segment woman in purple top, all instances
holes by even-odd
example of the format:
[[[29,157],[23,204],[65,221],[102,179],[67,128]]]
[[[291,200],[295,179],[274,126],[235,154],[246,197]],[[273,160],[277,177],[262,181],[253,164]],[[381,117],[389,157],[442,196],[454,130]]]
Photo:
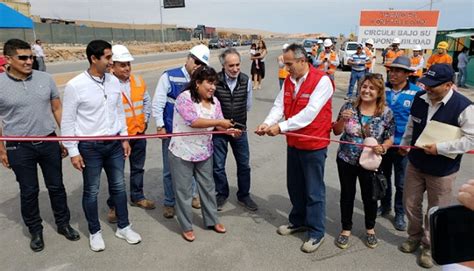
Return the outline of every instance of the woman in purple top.
[[[176,200],[176,213],[178,221],[182,229],[182,237],[191,243],[195,238],[192,226],[192,177],[195,178],[202,205],[202,214],[205,226],[219,233],[225,233],[226,229],[219,222],[217,215],[217,208],[215,194],[215,184],[213,178],[213,167],[212,156],[213,152],[212,135],[198,135],[192,136],[172,137],[168,152],[171,172]],[[216,129],[221,130],[230,129],[233,125],[231,121],[223,118],[219,101],[214,97],[215,85],[217,78],[216,71],[210,67],[202,66],[193,72],[191,80],[186,90],[177,97],[175,104],[175,111],[173,119],[173,133],[190,132],[204,132]],[[235,134],[241,131],[235,130]]]

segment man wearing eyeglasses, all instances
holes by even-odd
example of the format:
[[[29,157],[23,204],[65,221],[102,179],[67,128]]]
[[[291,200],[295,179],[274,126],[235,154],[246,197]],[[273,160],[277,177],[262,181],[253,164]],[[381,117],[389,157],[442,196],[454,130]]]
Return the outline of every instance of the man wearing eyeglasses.
[[[301,231],[307,231],[307,238],[301,247],[302,252],[310,253],[316,251],[324,241],[325,229],[325,209],[326,201],[324,177],[325,162],[330,138],[332,110],[331,108],[334,83],[324,72],[315,68],[308,63],[304,46],[293,44],[285,49],[283,56],[290,75],[286,78],[282,88],[276,99],[270,112],[262,124],[257,127],[256,134],[274,136],[282,133],[291,132],[297,134],[325,138],[329,140],[311,140],[297,136],[287,136],[287,186],[292,208],[289,217],[289,223],[278,228],[277,233],[281,235],[289,235]]]
[[[160,134],[172,133],[174,104],[175,100],[189,82],[191,78],[191,74],[200,66],[209,64],[210,51],[207,46],[200,44],[192,48],[189,52],[184,66],[165,71],[159,80],[152,103],[152,113],[156,121],[157,133]],[[168,159],[168,149],[171,138],[162,138],[163,171],[164,203],[163,216],[170,219],[174,217],[175,213],[175,198]],[[196,188],[194,180],[193,185],[194,194],[192,204],[194,208],[200,208],[199,198],[196,194]]]
[[[56,124],[60,126],[62,107],[58,90],[51,76],[46,73],[32,70],[33,57],[30,45],[23,40],[11,39],[5,43],[3,51],[6,57],[9,67],[5,73],[0,74],[0,119],[2,119],[2,126],[0,133],[6,136],[55,136]],[[63,184],[62,167],[62,157],[67,156],[67,151],[57,142],[38,141],[16,142],[10,141],[6,143],[6,147],[0,140],[0,156],[2,165],[13,170],[20,188],[21,208],[22,217],[31,235],[30,247],[35,253],[44,249],[42,220],[40,214],[38,201],[39,187],[38,180],[37,165],[40,165],[48,191],[58,232],[71,241],[80,240],[80,235],[69,225],[70,215],[65,188]]]

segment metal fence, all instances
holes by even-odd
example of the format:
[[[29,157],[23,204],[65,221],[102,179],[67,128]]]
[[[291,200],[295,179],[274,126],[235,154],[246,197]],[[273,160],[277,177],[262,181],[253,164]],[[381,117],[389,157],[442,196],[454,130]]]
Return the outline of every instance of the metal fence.
[[[34,31],[30,29],[0,29],[0,42],[4,42],[12,38],[18,38],[29,42],[33,42],[35,38],[40,39],[48,43],[63,43],[86,44],[95,39],[101,39],[109,41],[137,41],[162,42],[161,30],[143,29],[129,29],[107,28],[90,27],[75,25],[36,23]],[[172,29],[168,28],[163,30],[164,42],[183,41],[187,41],[191,40],[191,32],[184,29]]]

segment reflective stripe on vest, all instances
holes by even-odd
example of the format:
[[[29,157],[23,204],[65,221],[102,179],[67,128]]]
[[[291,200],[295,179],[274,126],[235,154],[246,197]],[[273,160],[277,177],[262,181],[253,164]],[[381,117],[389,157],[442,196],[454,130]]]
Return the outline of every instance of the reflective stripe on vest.
[[[392,50],[389,50],[386,55],[385,58],[385,65],[389,66],[397,57],[404,55],[404,51],[402,50],[400,50],[396,52]],[[387,70],[390,68],[386,67]]]
[[[365,53],[369,59],[366,63],[366,69],[370,69],[372,66],[373,53],[369,48],[365,47],[365,49],[364,47]]]
[[[423,56],[418,56],[416,57],[412,57],[411,60],[411,66],[414,67],[419,65],[421,61],[422,57]],[[415,71],[415,72],[411,74],[411,75],[419,77],[423,76],[422,75],[422,70],[423,70],[422,68]]]
[[[123,92],[122,94],[123,102],[127,125],[129,135],[135,135],[138,133],[143,133],[146,125],[145,121],[144,106],[143,102],[146,89],[146,85],[141,77],[135,77],[133,74],[130,78],[130,101]]]
[[[310,70],[306,79],[302,84],[298,92],[294,98],[295,86],[289,77],[285,79],[284,88],[284,95],[283,99],[284,109],[284,116],[286,120],[297,114],[308,105],[310,97],[323,76],[327,76],[325,73],[315,68],[311,64]],[[307,135],[315,136],[329,139],[330,137],[332,112],[332,99],[329,99],[312,122],[305,127],[291,132]],[[315,140],[297,137],[287,136],[287,142],[288,146],[303,150],[316,150],[324,148],[329,145],[329,141],[323,140]],[[333,91],[335,90],[334,82],[331,80]]]
[[[318,66],[318,70],[319,69],[326,72],[328,74],[334,74],[337,68],[336,66],[330,63],[336,61],[336,53],[333,51],[330,52],[329,62],[328,63],[324,63],[323,61],[326,56],[326,52],[324,51],[322,51],[319,56],[319,59],[322,63]]]

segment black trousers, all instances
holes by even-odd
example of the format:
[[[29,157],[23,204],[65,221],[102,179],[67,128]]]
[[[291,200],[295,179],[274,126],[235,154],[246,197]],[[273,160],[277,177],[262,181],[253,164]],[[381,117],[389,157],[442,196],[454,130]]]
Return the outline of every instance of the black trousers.
[[[42,232],[43,227],[39,207],[38,198],[39,190],[37,164],[39,164],[43,174],[46,187],[47,187],[56,225],[59,227],[69,224],[70,214],[67,204],[66,192],[63,184],[62,165],[61,150],[58,142],[43,142],[6,142],[7,153],[10,165],[15,174],[20,187],[21,207],[21,211],[22,217],[31,234]]]
[[[357,177],[359,181],[364,208],[366,230],[375,228],[375,223],[377,212],[377,201],[372,200],[372,188],[371,181],[368,174],[371,172],[359,166],[352,165],[346,162],[341,159],[337,158],[337,165],[341,189],[340,196],[340,205],[342,229],[345,230],[350,231],[353,225],[352,220],[355,196],[356,192],[356,187]]]

